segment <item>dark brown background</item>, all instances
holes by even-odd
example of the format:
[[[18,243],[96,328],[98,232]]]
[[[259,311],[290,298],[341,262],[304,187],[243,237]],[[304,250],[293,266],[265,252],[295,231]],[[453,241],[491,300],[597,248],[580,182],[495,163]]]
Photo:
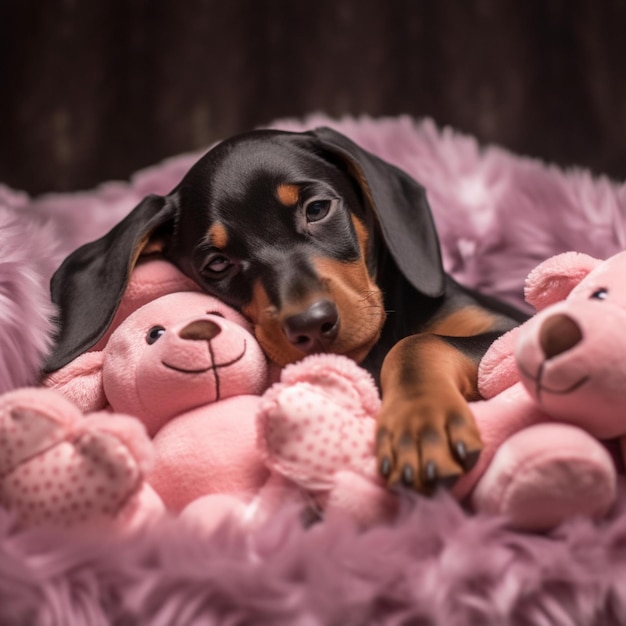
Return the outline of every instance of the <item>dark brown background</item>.
[[[134,170],[180,152],[201,147],[219,138],[282,117],[320,111],[335,116],[351,114],[432,116],[439,125],[448,125],[519,152],[567,165],[578,164],[624,181],[626,174],[626,0],[183,0],[168,2],[153,0],[0,0],[0,181],[35,194],[45,191],[87,188],[103,180],[128,177]]]

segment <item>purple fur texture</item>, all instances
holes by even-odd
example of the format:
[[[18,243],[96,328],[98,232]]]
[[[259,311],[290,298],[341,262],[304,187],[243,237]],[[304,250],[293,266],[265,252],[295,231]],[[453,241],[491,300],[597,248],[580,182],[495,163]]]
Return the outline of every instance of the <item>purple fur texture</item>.
[[[0,209],[0,393],[21,386],[33,384],[42,359],[49,347],[52,330],[50,320],[54,310],[49,300],[47,282],[44,277],[46,260],[55,256],[54,245],[40,225]]]
[[[514,533],[499,520],[467,516],[451,498],[442,495],[431,501],[415,499],[395,525],[360,532],[343,519],[329,519],[304,531],[292,511],[284,510],[268,525],[247,537],[226,526],[207,538],[175,521],[164,522],[150,531],[126,538],[69,537],[46,527],[16,533],[5,513],[0,513],[0,621],[5,626],[28,624],[75,626],[104,624],[167,626],[242,624],[289,626],[387,624],[466,626],[548,625],[555,626],[611,626],[626,623],[626,552],[626,517],[620,515],[596,527],[586,520],[574,519],[549,536]]]

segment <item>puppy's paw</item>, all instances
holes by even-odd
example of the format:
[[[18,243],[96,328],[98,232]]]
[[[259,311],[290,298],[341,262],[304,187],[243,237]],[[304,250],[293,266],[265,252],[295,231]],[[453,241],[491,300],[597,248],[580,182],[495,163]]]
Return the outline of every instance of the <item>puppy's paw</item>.
[[[427,393],[397,400],[384,400],[378,423],[376,443],[378,467],[381,475],[389,486],[401,486],[414,489],[423,493],[430,493],[438,486],[451,487],[460,475],[469,470],[476,462],[482,446],[480,436],[467,402],[455,388],[451,387],[441,394]]]

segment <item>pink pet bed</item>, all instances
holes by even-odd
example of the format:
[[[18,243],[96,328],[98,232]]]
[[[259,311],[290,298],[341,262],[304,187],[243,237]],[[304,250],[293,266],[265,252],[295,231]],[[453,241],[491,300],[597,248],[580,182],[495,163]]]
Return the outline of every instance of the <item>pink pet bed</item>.
[[[445,493],[431,500],[409,497],[397,523],[360,532],[348,521],[334,518],[305,530],[293,510],[285,509],[270,524],[245,537],[228,526],[207,538],[169,521],[137,535],[91,537],[44,527],[18,531],[9,513],[0,509],[0,624],[164,624],[444,624],[448,626],[475,624],[626,624],[626,558],[626,492],[621,492],[614,512],[600,523],[574,518],[548,535],[522,534],[507,528],[503,520],[469,515]],[[474,139],[407,118],[331,120],[315,115],[303,121],[283,120],[273,126],[297,131],[323,124],[333,126],[376,154],[406,170],[426,186],[441,237],[445,266],[459,281],[522,305],[522,284],[528,272],[546,257],[572,249],[603,259],[626,247],[626,188],[582,170],[566,171],[492,147],[481,149]],[[77,246],[106,232],[148,193],[168,193],[199,155],[182,155],[135,174],[129,182],[108,182],[93,190],[72,194],[51,194],[37,199],[0,185],[0,393],[33,382],[50,337],[48,279],[63,257]]]

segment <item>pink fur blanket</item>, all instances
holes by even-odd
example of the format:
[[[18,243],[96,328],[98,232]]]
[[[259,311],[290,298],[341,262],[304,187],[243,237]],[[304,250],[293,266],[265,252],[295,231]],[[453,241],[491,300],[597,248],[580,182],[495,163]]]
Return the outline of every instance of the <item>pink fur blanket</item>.
[[[191,624],[195,623],[314,624],[414,623],[461,624],[617,624],[626,622],[623,547],[626,543],[625,496],[611,518],[599,524],[575,519],[548,536],[523,535],[507,529],[500,520],[469,516],[446,495],[434,499],[407,502],[407,511],[394,526],[358,532],[344,520],[332,519],[305,531],[295,521],[293,511],[285,511],[270,525],[245,538],[226,527],[220,536],[201,537],[167,522],[142,535],[123,538],[72,536],[47,528],[17,531],[9,515],[0,510],[0,624]],[[319,115],[307,119],[278,121],[274,126],[294,130],[331,124],[368,149],[412,174],[426,186],[441,239],[446,268],[460,281],[521,305],[523,279],[536,264],[555,253],[574,249],[603,259],[626,247],[626,188],[582,170],[565,171],[494,147],[481,148],[474,139],[409,118],[331,120]],[[40,361],[49,344],[51,307],[48,297],[48,279],[63,257],[77,246],[104,233],[148,193],[168,193],[199,155],[181,155],[135,174],[129,182],[108,182],[93,190],[71,194],[51,194],[36,199],[0,184],[0,392],[35,381]]]

